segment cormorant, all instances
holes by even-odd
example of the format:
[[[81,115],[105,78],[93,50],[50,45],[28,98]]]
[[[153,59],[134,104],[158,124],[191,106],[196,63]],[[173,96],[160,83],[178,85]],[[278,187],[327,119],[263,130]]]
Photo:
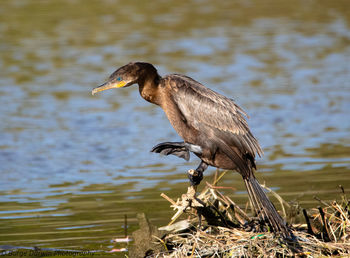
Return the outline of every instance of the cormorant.
[[[184,142],[164,142],[153,147],[152,151],[167,155],[172,154],[188,160],[190,151],[200,158],[201,162],[196,170],[196,176],[190,177],[191,185],[198,185],[203,177],[203,171],[207,169],[208,165],[223,169],[234,170],[241,174],[248,192],[249,197],[257,215],[264,221],[269,223],[274,232],[280,232],[284,237],[291,238],[292,234],[286,224],[264,192],[254,175],[255,163],[255,154],[261,156],[263,152],[256,138],[252,135],[245,118],[246,114],[233,100],[207,88],[202,84],[187,76],[179,74],[172,74],[161,78],[153,64],[142,62],[132,62],[121,67],[111,74],[107,82],[93,89],[92,94],[108,89],[126,87],[138,83],[140,95],[146,100],[161,107],[172,125],[179,135],[183,138]]]

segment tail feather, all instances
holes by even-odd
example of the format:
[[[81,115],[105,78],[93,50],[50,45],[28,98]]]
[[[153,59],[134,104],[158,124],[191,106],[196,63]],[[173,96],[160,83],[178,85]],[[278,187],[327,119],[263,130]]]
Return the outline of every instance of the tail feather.
[[[255,177],[251,176],[252,177],[244,178],[244,180],[248,193],[250,199],[254,209],[258,216],[262,217],[263,220],[268,222],[272,228],[274,232],[280,232],[284,237],[288,238],[292,238],[292,234],[286,223],[283,218],[279,215],[271,201],[268,198],[263,189]]]
[[[261,214],[264,220],[269,222],[274,230],[275,231],[284,231],[283,229],[283,225],[286,225],[284,221],[277,212],[275,208],[266,195],[260,185],[258,181],[254,178],[253,177],[250,181],[253,183],[248,183],[248,186],[251,190],[252,196],[255,201],[256,206],[255,210],[257,210],[257,214]]]

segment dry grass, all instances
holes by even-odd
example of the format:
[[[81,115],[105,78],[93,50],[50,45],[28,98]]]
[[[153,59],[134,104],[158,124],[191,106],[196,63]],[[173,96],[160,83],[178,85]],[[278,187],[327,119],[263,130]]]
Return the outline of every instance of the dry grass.
[[[208,184],[198,197],[203,206],[186,210],[190,226],[181,229],[176,227],[177,222],[163,238],[158,240],[168,251],[152,255],[155,257],[280,257],[289,256],[306,257],[338,255],[343,256],[350,256],[350,203],[343,190],[340,201],[335,201],[330,204],[323,202],[323,208],[319,207],[308,211],[303,210],[306,223],[291,226],[295,240],[286,240],[279,237],[270,232],[266,225],[262,225],[258,220],[247,215],[245,211],[239,208],[231,199],[220,192],[221,188],[214,185],[222,178],[218,177],[212,185]],[[198,212],[205,218],[206,222],[202,226],[200,231],[198,228]],[[281,204],[283,213],[285,216],[286,202],[274,192]],[[178,207],[177,216],[168,224],[173,224],[182,212]],[[164,197],[172,203],[172,207],[177,207],[169,197]]]

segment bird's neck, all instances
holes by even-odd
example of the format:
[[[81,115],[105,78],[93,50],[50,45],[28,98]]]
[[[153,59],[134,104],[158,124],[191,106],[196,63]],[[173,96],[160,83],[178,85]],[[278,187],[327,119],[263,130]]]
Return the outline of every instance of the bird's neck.
[[[160,82],[162,78],[158,74],[153,74],[146,77],[138,81],[140,95],[147,101],[157,105],[160,105],[160,99],[159,88]]]

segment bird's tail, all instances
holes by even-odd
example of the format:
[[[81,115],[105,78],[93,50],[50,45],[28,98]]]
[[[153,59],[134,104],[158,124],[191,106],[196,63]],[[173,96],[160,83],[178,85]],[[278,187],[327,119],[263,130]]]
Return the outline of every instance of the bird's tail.
[[[244,181],[247,189],[250,200],[257,215],[265,221],[269,223],[272,228],[274,232],[278,232],[282,234],[283,237],[288,238],[294,238],[284,219],[279,215],[271,201],[269,200],[262,187],[258,181],[254,176],[250,176],[244,179]]]

